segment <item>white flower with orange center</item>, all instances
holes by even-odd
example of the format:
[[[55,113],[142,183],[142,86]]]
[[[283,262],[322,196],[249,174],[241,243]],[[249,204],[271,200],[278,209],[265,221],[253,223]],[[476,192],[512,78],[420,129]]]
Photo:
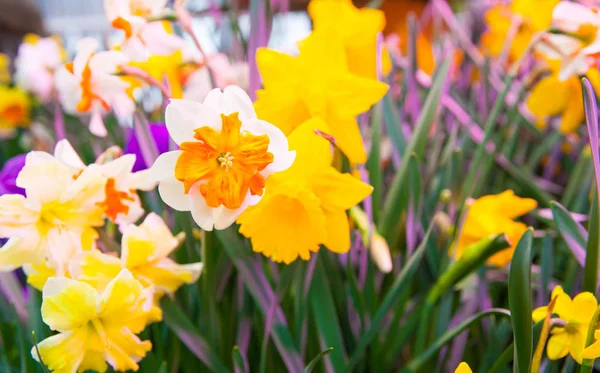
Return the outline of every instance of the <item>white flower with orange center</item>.
[[[148,170],[133,173],[132,171],[136,158],[135,154],[128,154],[121,156],[120,149],[116,150],[110,149],[101,155],[96,163],[86,166],[67,140],[61,140],[57,145],[55,151],[56,159],[70,168],[75,177],[86,169],[93,169],[103,176],[105,180],[104,189],[104,198],[96,204],[103,210],[106,217],[120,226],[124,226],[138,220],[145,213],[136,190],[148,191],[154,189],[156,183],[150,178]]]
[[[61,102],[66,111],[74,115],[90,114],[91,118],[89,126],[92,133],[98,136],[106,136],[107,132],[103,122],[102,115],[111,109],[120,117],[131,116],[135,110],[135,103],[128,93],[129,83],[115,75],[121,66],[130,60],[123,52],[113,51],[96,52],[99,43],[93,38],[86,38],[79,41],[77,45],[77,55],[72,63],[68,63],[56,72],[56,86],[59,93]]]
[[[25,37],[18,50],[18,54],[15,60],[15,81],[17,85],[24,90],[35,94],[42,102],[46,103],[51,100],[54,89],[54,72],[62,65],[65,58],[65,52],[60,41],[55,37],[46,37],[42,38],[36,35],[30,34]]]
[[[562,61],[559,77],[563,81],[573,76],[585,74],[590,67],[597,66],[597,60],[600,56],[600,15],[597,8],[590,8],[574,2],[562,1],[553,9],[552,20],[552,33],[545,35],[537,49],[551,59],[557,59]]]
[[[184,40],[177,36],[167,30],[168,25],[160,21],[152,21],[150,22],[146,19],[152,17],[157,18],[164,12],[167,0],[105,0],[104,5],[105,13],[113,28],[120,30],[124,33],[124,40],[120,48],[135,61],[145,61],[152,55],[169,55],[180,49],[184,46]]]
[[[190,211],[197,224],[204,230],[228,228],[246,208],[259,202],[265,191],[265,179],[272,174],[289,168],[295,160],[295,152],[289,150],[287,139],[281,130],[266,121],[257,119],[251,100],[243,90],[236,86],[228,86],[223,92],[219,89],[212,90],[202,104],[194,101],[182,100],[172,100],[166,111],[166,124],[171,137],[180,146],[180,150],[162,154],[156,161],[151,169],[152,175],[159,183],[159,192],[163,201],[178,211]]]

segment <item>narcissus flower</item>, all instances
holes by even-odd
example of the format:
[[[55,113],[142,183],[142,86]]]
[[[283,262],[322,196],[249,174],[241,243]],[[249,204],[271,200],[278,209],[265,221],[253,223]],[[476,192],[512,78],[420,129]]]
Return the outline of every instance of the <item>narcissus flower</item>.
[[[509,248],[501,251],[495,254],[488,259],[488,263],[501,267],[505,266],[511,261],[516,245],[527,228],[525,224],[512,220],[527,213],[537,207],[537,203],[534,199],[516,197],[511,189],[498,194],[483,196],[474,201],[468,208],[467,215],[457,245],[455,254],[457,259],[461,256],[466,248],[482,239],[491,235],[500,234],[506,234],[513,245]]]
[[[286,137],[278,128],[265,121],[257,119],[250,98],[243,90],[235,86],[228,86],[222,93],[220,89],[212,90],[202,104],[197,102],[185,100],[172,100],[166,111],[166,124],[172,139],[180,146],[180,150],[162,154],[156,161],[152,168],[153,177],[159,182],[159,192],[164,202],[178,211],[190,211],[197,224],[204,230],[224,229],[231,225],[247,207],[258,203],[263,195],[265,187],[265,181],[271,174],[288,169],[293,162],[295,154],[289,151]]]
[[[96,163],[86,166],[67,140],[62,140],[56,145],[55,154],[56,159],[70,168],[75,178],[87,168],[93,169],[105,179],[103,199],[97,203],[108,219],[120,225],[125,225],[137,221],[144,213],[141,203],[137,194],[137,190],[148,191],[154,189],[157,184],[151,179],[148,171],[132,172],[136,157],[133,153],[121,156],[119,149],[114,155],[110,149],[99,158],[106,158],[100,163]],[[105,159],[110,157],[115,157],[115,159]]]
[[[571,300],[570,296],[564,292],[561,286],[556,286],[552,293],[551,298],[556,299],[553,311],[564,323],[564,325],[559,324],[554,326],[551,330],[551,335],[547,343],[547,354],[549,359],[556,360],[564,357],[569,354],[580,364],[582,360],[582,352],[584,351],[589,325],[594,313],[598,306],[597,300],[593,294],[588,292],[580,293]],[[547,313],[547,306],[543,306],[535,309],[532,316],[535,323],[545,318]]]
[[[56,86],[59,93],[61,102],[66,111],[73,114],[91,114],[89,127],[92,133],[98,136],[106,136],[107,132],[102,119],[102,114],[106,112],[112,108],[117,115],[125,117],[132,115],[135,110],[135,103],[127,92],[130,84],[114,74],[118,72],[120,66],[128,62],[127,56],[121,52],[115,51],[96,52],[99,43],[94,39],[86,38],[79,41],[77,45],[77,54],[74,61],[57,70],[56,75]]]
[[[595,342],[591,345],[585,348],[581,355],[582,359],[595,359],[599,357],[600,357],[600,330],[595,330],[594,335]]]
[[[90,248],[97,234],[93,227],[103,225],[103,209],[97,205],[103,199],[105,180],[100,173],[92,169],[87,169],[75,176],[71,169],[49,154],[42,152],[30,152],[27,156],[25,165],[17,177],[17,186],[26,190],[26,197],[14,194],[0,196],[0,237],[9,238],[8,242],[0,250],[0,271],[13,270],[25,264],[42,264],[46,260],[61,276],[64,271],[67,261],[76,253]]]
[[[149,301],[141,283],[133,278],[132,274],[127,270],[123,270],[108,285],[101,294],[89,284],[62,277],[56,277],[49,279],[44,287],[41,312],[43,320],[50,328],[58,333],[38,343],[39,356],[34,346],[31,352],[34,359],[41,360],[55,373],[83,372],[89,370],[105,372],[110,364],[115,371],[139,370],[138,363],[151,348],[151,341],[141,341],[136,335],[144,329],[146,322],[144,316],[152,305]]]
[[[16,87],[11,87],[3,85],[0,85],[0,138],[7,137],[13,135],[17,127],[27,127],[30,123],[31,102],[26,92]]]
[[[338,34],[329,27],[313,32],[308,38],[299,43],[300,53],[297,58],[268,49],[259,49],[256,56],[265,89],[257,91],[258,99],[254,104],[259,117],[275,125],[288,135],[298,126],[312,117],[319,117],[327,123],[330,133],[336,139],[336,144],[346,155],[352,163],[365,163],[366,154],[361,135],[356,119],[357,115],[365,112],[386,94],[388,86],[375,80],[354,75],[350,72],[343,42]]]
[[[341,37],[345,47],[349,71],[356,75],[373,79],[377,79],[377,34],[383,32],[386,22],[384,12],[377,9],[355,7],[351,0],[312,0],[308,6],[308,11],[313,21],[314,30],[333,28]],[[387,74],[391,69],[391,63],[388,52],[384,49],[381,54],[382,73]]]
[[[209,56],[198,65],[196,69],[187,73],[187,75],[182,74],[182,81],[184,85],[183,98],[201,102],[213,88],[210,73],[212,73],[215,87],[220,88],[224,88],[230,85],[235,85],[245,90],[248,88],[249,80],[249,68],[246,62],[230,62],[227,56],[219,53]],[[186,70],[183,68],[182,73]]]
[[[129,0],[104,0],[104,7],[106,15],[113,28],[123,31],[125,38],[120,48],[133,60],[140,61],[146,61],[152,54],[163,55],[170,55],[184,46],[184,40],[168,31],[163,22],[159,21],[149,22],[146,18],[160,16],[164,11],[168,0],[149,0],[145,1]]]
[[[0,84],[9,84],[11,80],[11,76],[10,65],[11,60],[9,56],[3,53],[0,53]]]
[[[550,27],[553,9],[560,0],[541,0],[534,2],[527,0],[514,0],[510,5],[502,4],[497,4],[493,6],[486,12],[485,19],[488,29],[482,37],[482,45],[491,55],[497,57],[502,53],[505,47],[511,28],[517,26],[514,36],[510,44],[508,53],[509,61],[516,61],[522,55],[529,44],[535,33],[548,29]]]
[[[198,278],[202,269],[202,263],[179,265],[168,257],[179,245],[178,239],[174,237],[168,227],[158,215],[151,212],[140,226],[130,225],[124,230],[120,259],[114,256],[95,251],[82,254],[78,259],[71,261],[69,268],[72,277],[90,284],[97,289],[103,289],[108,281],[118,274],[121,269],[126,268],[146,287],[152,287],[157,295],[172,294],[182,285],[195,282]]]
[[[472,373],[472,371],[468,364],[464,362],[461,362],[458,366],[454,372],[455,373]]]
[[[558,61],[551,61],[550,65],[552,71],[550,75],[540,80],[533,88],[526,102],[528,109],[536,116],[541,127],[545,127],[548,118],[559,115],[560,117],[559,131],[565,134],[575,132],[583,122],[585,118],[584,112],[583,97],[581,90],[581,81],[576,75],[564,80],[559,79],[559,66]],[[593,86],[596,94],[600,94],[600,72],[595,68],[590,68],[586,74]]]
[[[266,182],[267,193],[261,202],[245,211],[238,219],[241,234],[251,239],[253,249],[278,262],[290,263],[300,257],[305,260],[309,260],[311,252],[317,252],[321,243],[335,253],[344,253],[350,249],[350,230],[346,211],[360,202],[373,191],[371,186],[361,182],[349,174],[342,174],[331,166],[332,154],[330,142],[315,133],[316,129],[327,133],[327,125],[320,119],[314,118],[301,125],[289,136],[290,146],[297,154],[296,161],[288,170],[271,176]]]
[[[55,37],[46,37],[42,38],[36,35],[30,34],[25,37],[23,42],[19,47],[17,56],[15,60],[15,81],[18,86],[24,90],[32,93],[38,97],[42,102],[46,103],[51,100],[54,89],[54,72],[63,64],[65,57],[65,52],[59,39]]]
[[[593,9],[577,3],[562,0],[553,10],[552,19],[552,28],[557,31],[544,37],[542,41],[537,48],[549,58],[562,60],[561,68],[558,79],[565,80],[570,77],[585,74],[589,68],[597,66],[597,60],[600,55],[600,16],[597,9]]]

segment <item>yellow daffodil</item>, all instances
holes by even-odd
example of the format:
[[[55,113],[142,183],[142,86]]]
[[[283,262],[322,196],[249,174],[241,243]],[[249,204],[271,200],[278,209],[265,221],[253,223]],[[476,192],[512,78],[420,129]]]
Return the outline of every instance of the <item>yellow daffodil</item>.
[[[488,29],[486,33],[482,36],[482,44],[485,50],[493,56],[498,56],[502,53],[509,31],[513,26],[513,22],[518,23],[518,27],[510,46],[509,55],[509,61],[516,61],[523,53],[529,44],[535,33],[548,29],[551,23],[553,9],[560,0],[541,0],[533,2],[528,0],[514,0],[510,5],[502,4],[497,4],[493,6],[486,12],[485,19]]]
[[[238,219],[241,234],[251,239],[253,251],[260,252],[278,262],[290,263],[300,257],[305,260],[310,259],[310,252],[317,252],[321,243],[335,253],[346,253],[350,247],[350,237],[349,224],[346,211],[360,202],[372,192],[372,187],[359,181],[349,174],[342,174],[330,166],[332,158],[330,143],[313,131],[317,129],[326,132],[328,126],[320,119],[314,118],[299,126],[289,137],[290,147],[298,152],[296,161],[288,170],[271,176],[266,182],[267,193],[261,202],[245,211]]]
[[[222,92],[219,88],[212,90],[202,103],[186,100],[172,100],[166,110],[166,126],[173,141],[180,145],[180,150],[165,153],[158,157],[151,170],[153,176],[159,183],[158,190],[164,202],[178,211],[190,211],[195,222],[204,230],[228,228],[246,208],[257,203],[262,198],[266,180],[270,175],[287,169],[294,161],[295,153],[288,150],[288,141],[282,131],[266,121],[257,119],[251,100],[243,90],[236,86],[228,86]]]
[[[581,354],[582,359],[597,359],[600,355],[600,330],[595,330],[594,335],[595,342],[591,345],[587,347],[583,350],[582,355]]]
[[[60,162],[53,156],[47,153],[37,151],[28,153],[25,165],[17,177],[17,185],[25,189],[26,197],[19,195],[4,195],[0,197],[0,237],[10,238],[0,250],[0,270],[11,270],[26,264],[40,265],[48,259],[50,267],[57,271],[59,276],[64,273],[66,263],[75,253],[91,248],[93,240],[98,236],[93,227],[103,225],[103,210],[98,204],[103,200],[105,179],[96,169],[87,169],[76,175],[72,169]]]
[[[468,364],[464,362],[461,362],[458,366],[454,372],[455,373],[472,373],[472,371]]]
[[[552,328],[550,337],[547,343],[547,354],[549,359],[556,360],[564,357],[569,353],[575,361],[581,364],[582,356],[584,349],[589,325],[594,313],[598,306],[597,300],[593,294],[588,292],[580,293],[571,300],[570,296],[564,292],[561,286],[556,286],[552,293],[551,298],[556,299],[553,311],[565,325],[556,325]],[[535,309],[533,312],[533,321],[537,322],[545,318],[547,313],[547,306],[543,306]],[[594,350],[598,350],[596,346],[588,352],[591,356]]]
[[[147,72],[152,77],[160,82],[166,81],[168,84],[172,98],[179,99],[183,97],[183,92],[180,69],[182,68],[183,60],[182,53],[181,51],[177,51],[169,55],[152,55],[145,61],[134,61],[129,64],[133,66],[137,67]]]
[[[467,247],[490,235],[499,234],[506,234],[512,244],[510,248],[500,251],[488,259],[488,263],[501,267],[503,267],[510,263],[516,245],[527,228],[525,224],[512,220],[527,213],[537,207],[537,203],[534,199],[516,197],[511,189],[496,195],[488,195],[481,197],[476,200],[469,206],[466,218],[457,244],[456,253],[456,257],[459,258]]]
[[[151,341],[142,341],[135,335],[142,331],[146,324],[145,314],[149,304],[141,283],[133,278],[129,270],[123,270],[107,285],[106,290],[101,293],[88,284],[63,277],[55,277],[48,280],[43,291],[43,299],[41,311],[44,322],[58,334],[47,338],[38,344],[39,356],[34,346],[31,353],[35,360],[42,360],[53,373],[83,372],[89,370],[105,372],[109,363],[115,371],[138,370],[138,363],[151,348]]]
[[[314,31],[310,36],[299,44],[300,53],[297,58],[268,49],[260,49],[257,53],[257,63],[263,79],[264,89],[257,92],[258,99],[254,104],[259,117],[276,125],[286,134],[290,134],[295,128],[312,117],[319,117],[327,123],[330,133],[336,139],[336,144],[346,155],[352,163],[364,163],[367,159],[361,135],[356,119],[357,115],[363,113],[384,96],[388,89],[387,85],[372,79],[361,77],[350,73],[343,42],[338,34],[330,28]]]
[[[152,287],[158,297],[164,294],[173,294],[181,285],[195,282],[199,276],[202,268],[202,263],[195,263],[184,265],[179,265],[168,257],[179,245],[178,240],[173,235],[165,223],[158,215],[150,213],[140,226],[130,225],[124,230],[122,241],[121,258],[96,251],[85,253],[78,259],[71,261],[69,268],[71,276],[76,279],[90,284],[97,289],[103,289],[110,280],[123,269],[127,269],[146,287]]]
[[[368,78],[376,79],[377,68],[376,64],[377,56],[377,34],[383,32],[385,25],[385,16],[382,10],[367,8],[356,8],[351,0],[312,0],[308,6],[308,11],[313,21],[314,30],[333,28],[341,37],[345,47],[349,71],[353,74]],[[381,55],[382,73],[387,74],[391,69],[391,63],[388,52],[383,48]]]
[[[11,80],[10,64],[10,60],[9,56],[3,53],[0,53],[0,85],[9,84]]]
[[[30,116],[31,104],[30,99],[26,92],[18,88],[4,85],[0,85],[0,138],[12,135],[17,127],[27,127],[30,123]]]
[[[560,116],[559,131],[564,134],[575,132],[584,121],[585,117],[584,111],[583,98],[581,90],[581,82],[578,76],[573,76],[563,81],[559,77],[559,65],[560,61],[550,61],[551,75],[540,80],[533,88],[526,102],[528,109],[537,117],[539,126],[543,128],[546,124],[549,117]],[[590,68],[586,74],[593,86],[596,94],[600,94],[600,72],[595,68]]]

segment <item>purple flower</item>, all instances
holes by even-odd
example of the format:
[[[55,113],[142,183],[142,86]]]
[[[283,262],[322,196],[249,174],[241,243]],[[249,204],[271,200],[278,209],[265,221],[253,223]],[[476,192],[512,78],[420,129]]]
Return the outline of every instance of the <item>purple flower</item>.
[[[16,185],[16,180],[18,175],[25,164],[26,154],[22,154],[14,157],[8,160],[4,165],[0,173],[0,196],[6,194],[18,194],[25,195],[25,190],[21,188]]]
[[[169,151],[169,135],[165,123],[150,123],[150,129],[158,150],[159,154]],[[130,130],[130,135],[124,150],[125,154],[136,154],[136,161],[132,170],[135,172],[145,169],[152,165],[146,165],[141,152],[139,143],[134,131]]]

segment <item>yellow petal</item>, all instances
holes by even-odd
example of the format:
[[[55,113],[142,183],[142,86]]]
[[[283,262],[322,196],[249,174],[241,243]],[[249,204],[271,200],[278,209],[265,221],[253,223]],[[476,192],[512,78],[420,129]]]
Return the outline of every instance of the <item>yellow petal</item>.
[[[88,333],[86,327],[80,327],[72,331],[58,334],[45,339],[38,344],[38,348],[43,362],[54,373],[72,373],[77,371],[81,363],[84,359],[86,341]],[[41,361],[34,346],[31,351],[31,355],[37,361]],[[103,372],[103,370],[98,371]]]
[[[310,112],[308,107],[294,91],[297,87],[289,86],[284,89],[262,90],[257,90],[257,99],[254,104],[257,115],[259,119],[265,120],[281,129],[287,136],[297,127],[305,121],[311,118]]]
[[[600,341],[597,340],[596,342],[584,349],[581,355],[581,358],[586,359],[595,359],[599,357],[600,357]]]
[[[567,81],[567,88],[563,88],[564,91],[568,92],[569,96],[569,100],[566,104],[562,113],[559,131],[564,134],[571,133],[577,130],[583,122],[585,117],[583,103],[583,98],[580,83],[578,77],[573,77]]]
[[[533,88],[526,102],[528,109],[537,117],[543,118],[556,115],[562,112],[568,104],[569,97],[567,89],[568,84],[559,80],[557,75],[551,75],[539,81]]]
[[[83,326],[96,317],[96,310],[98,298],[98,292],[88,284],[63,277],[56,277],[48,279],[43,290],[43,300],[41,310],[41,314],[44,321],[52,330],[61,331],[73,330],[79,327]]]
[[[326,235],[323,244],[330,250],[336,253],[346,253],[350,248],[350,232],[348,218],[344,210],[338,210],[334,211],[325,211],[326,229]]]
[[[389,88],[386,84],[373,79],[359,77],[351,74],[346,74],[340,76],[329,83],[328,92],[328,103],[332,109],[330,115],[337,118],[341,118],[345,119],[352,118],[359,114],[366,112],[385,95]]]
[[[547,345],[547,355],[550,360],[556,360],[565,357],[569,353],[569,349],[571,342],[571,335],[565,332],[559,332],[561,333],[553,334],[549,339]]]
[[[589,324],[592,318],[594,313],[598,307],[598,303],[595,296],[589,292],[583,292],[574,297],[572,302],[571,311],[571,319],[566,321],[572,320],[580,324]]]
[[[334,72],[339,72],[343,73],[348,71],[348,65],[343,42],[339,33],[331,27],[315,30],[305,39],[298,43],[300,54],[297,61],[307,70],[311,72],[311,82],[321,80],[326,76]]]
[[[571,341],[569,349],[570,354],[577,363],[581,364],[582,360],[582,354],[584,350],[585,346],[585,342],[587,334],[587,326],[579,331],[571,334]]]
[[[335,144],[348,158],[351,164],[362,164],[366,162],[367,157],[364,145],[358,124],[355,119],[348,119],[344,120],[336,118],[332,118],[327,122],[330,129],[330,133],[335,139]]]
[[[349,174],[342,174],[332,167],[326,169],[320,170],[314,174],[312,179],[313,191],[321,200],[323,208],[329,210],[347,210],[361,202],[365,198],[372,193],[373,187],[355,178]]]
[[[131,269],[139,266],[143,266],[154,259],[153,256],[157,245],[151,240],[149,238],[144,230],[134,225],[130,225],[123,234],[122,243],[122,255],[123,267]]]
[[[497,212],[512,219],[519,217],[529,212],[537,207],[537,201],[533,199],[529,198],[521,198],[515,195],[512,190],[507,190],[497,195],[498,200],[497,205]]]
[[[288,140],[290,149],[296,151],[296,158],[293,164],[288,171],[278,174],[281,178],[303,178],[314,173],[316,169],[321,169],[330,166],[332,158],[331,145],[325,138],[316,134],[314,130],[319,130],[325,133],[329,133],[329,129],[325,122],[318,118],[312,118],[301,125],[289,135]]]
[[[79,372],[84,372],[89,370],[99,372],[104,372],[109,368],[104,358],[104,355],[102,351],[96,351],[88,349],[85,354],[79,368]]]
[[[264,48],[259,48],[256,52],[256,62],[263,81],[264,87],[268,89],[273,85],[279,84],[283,81],[289,82],[290,79],[301,79],[301,76],[297,73],[298,67],[298,63],[295,57],[270,49]]]
[[[184,284],[189,284],[195,282],[200,275],[202,268],[202,263],[195,263],[184,265],[179,265],[169,258],[166,258],[147,266],[135,268],[133,271],[134,276],[147,286],[153,285],[158,294],[162,294],[167,293],[171,294]]]
[[[546,318],[548,310],[548,306],[542,306],[533,310],[532,317],[532,318],[535,324],[542,320]]]
[[[99,292],[103,292],[109,282],[117,276],[121,269],[121,262],[117,257],[105,254],[97,250],[83,253],[69,261],[69,271],[72,278],[86,283],[92,286]]]
[[[10,271],[20,267],[25,264],[40,264],[44,262],[45,256],[44,248],[38,236],[34,231],[27,236],[23,237],[14,237],[9,239],[0,250],[0,271]]]
[[[108,355],[108,360],[113,368],[118,371],[124,371],[131,370],[136,371],[140,368],[137,363],[145,356],[147,352],[151,350],[152,346],[151,341],[142,341],[127,328],[113,327],[108,327],[105,329],[107,338],[111,344],[111,348],[106,349],[105,353]]]
[[[130,327],[130,323],[135,323],[140,314],[144,312],[144,307],[143,286],[127,269],[123,269],[107,286],[101,297],[98,314],[106,327],[113,326],[123,326]],[[137,329],[137,322],[134,328]]]
[[[467,363],[463,362],[461,362],[458,366],[454,372],[455,373],[472,373],[472,371]]]
[[[4,237],[21,236],[25,236],[39,218],[39,212],[33,209],[26,204],[26,199],[24,196],[15,194],[6,194],[1,196],[0,197],[0,236]]]
[[[50,267],[47,262],[42,262],[44,263],[23,266],[23,269],[27,276],[27,283],[38,290],[42,291],[45,284],[48,279],[56,275],[56,270]]]

